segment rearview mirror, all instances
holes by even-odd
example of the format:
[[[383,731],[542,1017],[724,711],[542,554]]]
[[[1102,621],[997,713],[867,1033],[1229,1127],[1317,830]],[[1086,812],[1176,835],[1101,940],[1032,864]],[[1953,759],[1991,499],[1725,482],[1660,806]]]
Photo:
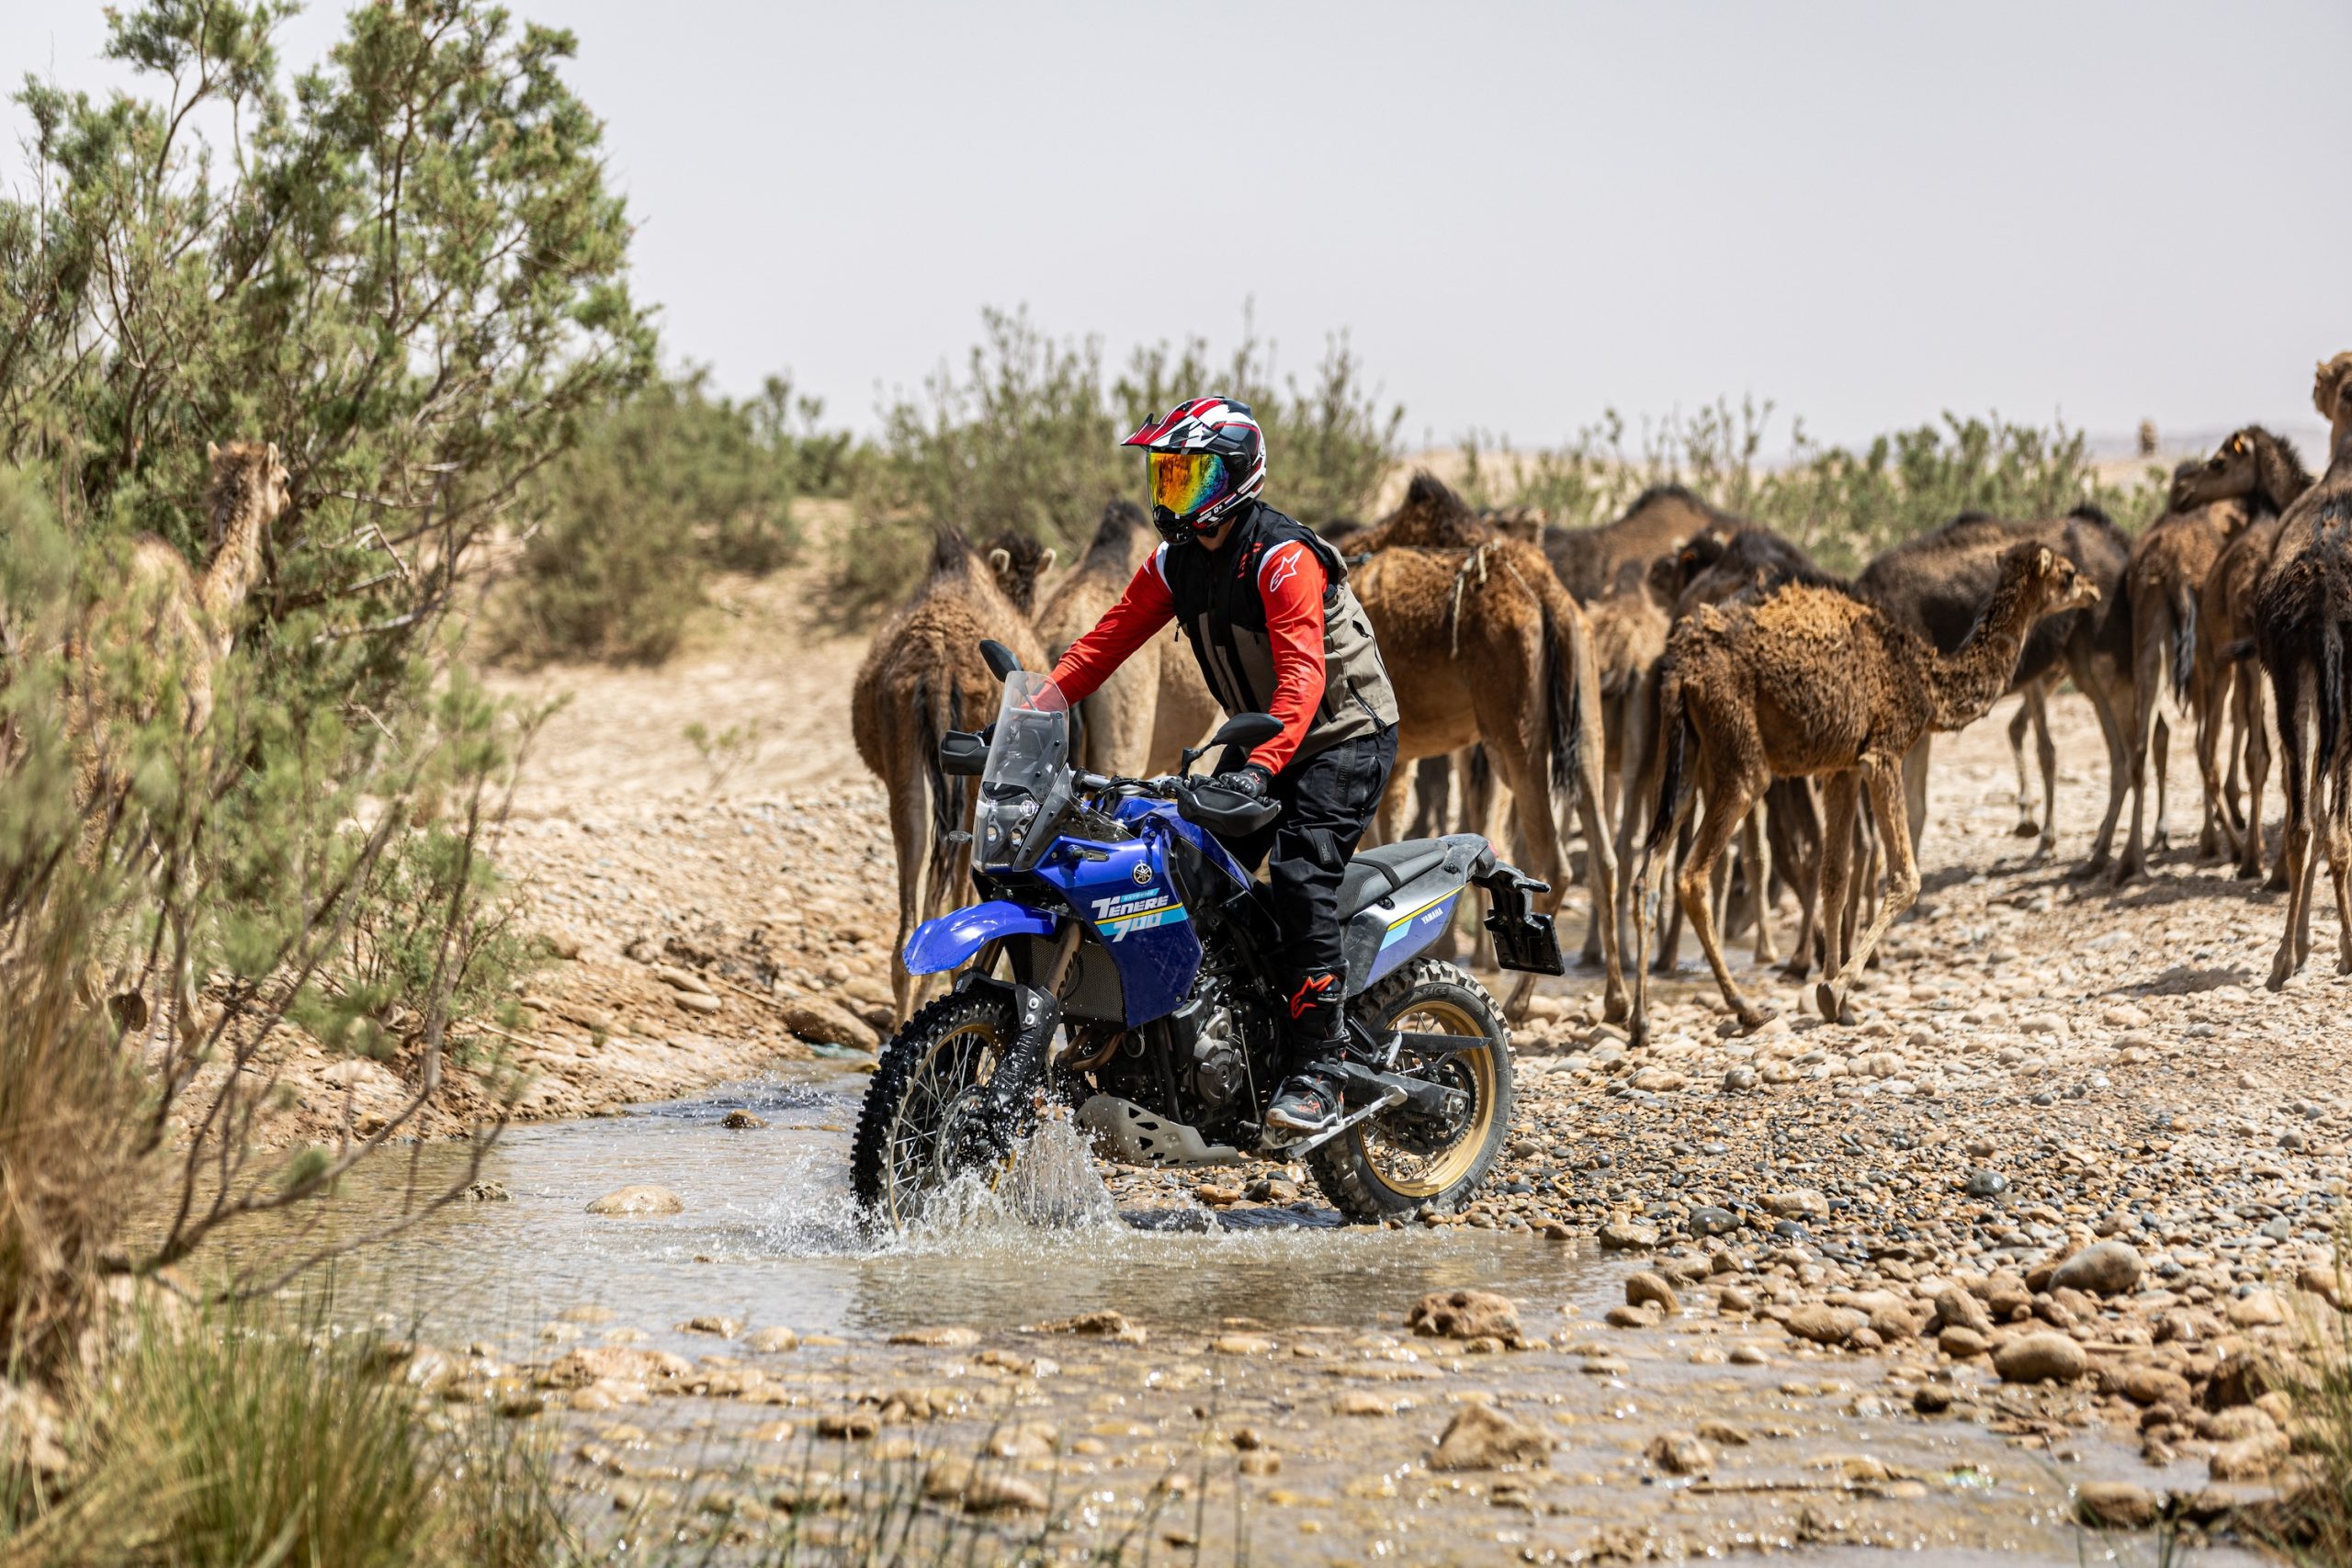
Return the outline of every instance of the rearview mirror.
[[[992,639],[982,639],[979,645],[981,656],[993,674],[1001,682],[1023,668],[1018,656],[1001,642]]]
[[[950,730],[941,738],[938,747],[938,756],[942,773],[951,776],[980,776],[984,772],[989,748],[978,734]]]
[[[1281,733],[1282,722],[1267,713],[1245,713],[1229,717],[1210,739],[1209,746],[1236,746],[1245,749],[1253,749]]]

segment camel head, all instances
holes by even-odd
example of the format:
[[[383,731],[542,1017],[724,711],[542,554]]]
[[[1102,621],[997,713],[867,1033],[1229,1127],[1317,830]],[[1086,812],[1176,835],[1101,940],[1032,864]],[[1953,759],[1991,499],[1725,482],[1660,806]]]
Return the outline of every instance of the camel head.
[[[279,448],[275,443],[235,441],[223,445],[207,444],[209,476],[211,545],[217,548],[240,517],[251,516],[264,532],[285,513],[290,495],[290,477]]]
[[[2005,588],[2015,585],[2022,591],[2036,617],[2081,608],[2096,603],[2100,598],[2097,585],[2079,572],[2073,560],[2046,545],[2027,539],[2007,548],[2001,558],[2001,582]]]
[[[2331,455],[2343,453],[2348,438],[2352,438],[2352,352],[2340,353],[2317,367],[2313,394],[2314,406],[2330,423],[2332,432]]]
[[[1038,580],[1053,566],[1057,553],[1051,547],[1041,547],[1033,538],[1009,532],[998,536],[985,554],[993,576],[1005,595],[1024,616],[1033,614]]]
[[[2177,474],[2170,503],[2176,512],[2227,500],[2255,497],[2274,512],[2284,511],[2311,481],[2292,446],[2259,426],[2246,426],[2226,438],[2211,457]]]

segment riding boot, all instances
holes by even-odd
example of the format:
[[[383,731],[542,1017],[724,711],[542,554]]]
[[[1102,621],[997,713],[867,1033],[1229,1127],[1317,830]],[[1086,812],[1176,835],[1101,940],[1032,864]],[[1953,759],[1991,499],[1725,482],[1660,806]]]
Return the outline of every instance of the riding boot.
[[[1348,1032],[1344,1010],[1338,996],[1344,979],[1336,970],[1295,975],[1287,1003],[1290,1076],[1267,1111],[1268,1142],[1285,1143],[1306,1139],[1334,1126],[1345,1112],[1344,1095],[1334,1067],[1361,1056]]]

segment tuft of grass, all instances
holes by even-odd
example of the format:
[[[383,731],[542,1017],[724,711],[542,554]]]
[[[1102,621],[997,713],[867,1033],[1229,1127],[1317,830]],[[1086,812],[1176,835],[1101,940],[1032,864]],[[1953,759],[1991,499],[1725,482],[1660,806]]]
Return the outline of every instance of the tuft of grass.
[[[2334,1300],[2344,1305],[2319,1311],[2303,1323],[2303,1354],[2278,1371],[2292,1408],[2289,1425],[2302,1483],[2290,1489],[2272,1514],[2273,1525],[2265,1530],[2273,1546],[2293,1561],[2318,1568],[2352,1562],[2352,1230],[2339,1234],[2332,1281],[2311,1281],[2334,1284]]]

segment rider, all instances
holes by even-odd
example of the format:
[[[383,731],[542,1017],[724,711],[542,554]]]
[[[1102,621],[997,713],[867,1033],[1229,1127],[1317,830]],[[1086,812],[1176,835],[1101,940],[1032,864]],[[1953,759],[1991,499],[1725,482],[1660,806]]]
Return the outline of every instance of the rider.
[[[1341,1092],[1330,1071],[1349,1052],[1341,1000],[1344,980],[1339,895],[1347,862],[1380,800],[1396,758],[1397,706],[1366,615],[1348,586],[1345,561],[1315,533],[1260,499],[1267,467],[1263,435],[1246,404],[1214,395],[1187,401],[1141,427],[1123,444],[1146,449],[1155,525],[1165,542],[1141,567],[1116,604],[1061,658],[1051,677],[1072,705],[1080,701],[1173,618],[1188,640],[1210,690],[1227,713],[1267,712],[1283,723],[1282,732],[1216,782],[1283,806],[1270,828],[1221,840],[1250,871],[1267,861],[1270,908],[1284,941],[1280,974],[1289,1036],[1291,1076],[1266,1113],[1272,1141],[1295,1141],[1332,1126],[1341,1114]]]

